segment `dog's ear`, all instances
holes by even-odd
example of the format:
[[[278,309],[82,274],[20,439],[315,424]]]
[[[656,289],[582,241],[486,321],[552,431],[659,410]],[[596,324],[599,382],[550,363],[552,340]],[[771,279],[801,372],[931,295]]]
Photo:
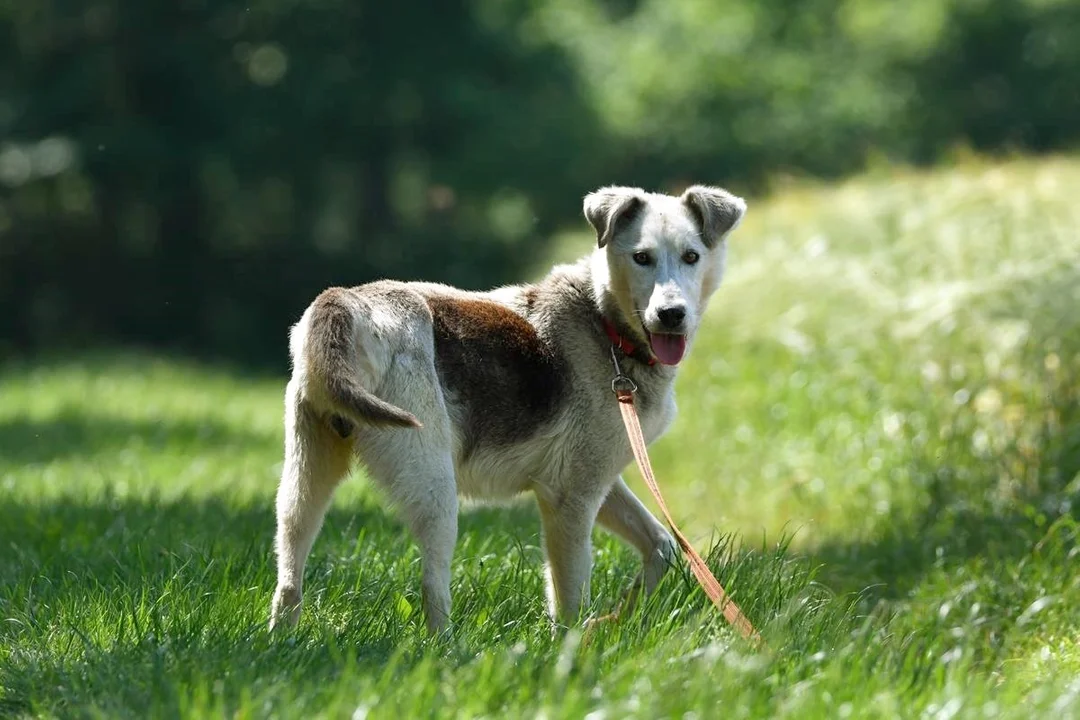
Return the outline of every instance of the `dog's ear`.
[[[640,210],[644,204],[640,189],[625,187],[606,187],[589,194],[584,199],[583,208],[585,216],[596,232],[598,247],[603,249],[614,236],[619,224],[629,222]]]
[[[682,194],[681,199],[700,228],[702,239],[707,247],[712,247],[721,239],[737,227],[746,212],[746,204],[744,200],[720,188],[696,185],[689,188]]]

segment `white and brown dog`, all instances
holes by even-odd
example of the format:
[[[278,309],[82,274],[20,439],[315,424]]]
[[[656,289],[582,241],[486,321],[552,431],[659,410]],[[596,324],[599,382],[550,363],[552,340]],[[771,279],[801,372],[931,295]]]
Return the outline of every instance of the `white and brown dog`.
[[[664,433],[675,415],[673,384],[676,368],[690,346],[709,298],[721,282],[725,264],[725,239],[745,214],[745,201],[721,189],[695,185],[677,197],[621,187],[607,187],[585,197],[584,214],[597,233],[597,250],[576,264],[556,267],[540,283],[472,293],[437,284],[381,281],[353,288],[330,288],[317,297],[292,330],[290,346],[294,369],[286,394],[284,467],[277,498],[278,577],[270,625],[294,625],[299,618],[305,563],[333,493],[355,457],[400,510],[422,551],[422,604],[430,631],[447,625],[451,609],[450,566],[457,539],[458,496],[500,501],[532,491],[541,514],[552,613],[563,622],[577,622],[589,598],[592,528],[597,521],[636,548],[643,556],[642,586],[651,592],[676,554],[675,541],[619,477],[632,457],[612,388],[614,347],[623,371],[637,384],[636,402],[648,442]]]

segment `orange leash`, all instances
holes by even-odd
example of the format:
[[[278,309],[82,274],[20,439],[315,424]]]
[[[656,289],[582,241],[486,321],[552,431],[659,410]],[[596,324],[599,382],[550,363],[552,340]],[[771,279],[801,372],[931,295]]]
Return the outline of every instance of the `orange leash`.
[[[612,386],[617,398],[632,450],[638,466],[645,481],[689,563],[692,571],[701,586],[714,605],[721,610],[726,620],[739,631],[742,636],[762,645],[763,640],[750,621],[726,593],[705,562],[679,529],[672,517],[655,478],[647,452],[647,448],[634,403],[633,395],[636,387],[630,379],[621,373],[615,360],[617,374]]]

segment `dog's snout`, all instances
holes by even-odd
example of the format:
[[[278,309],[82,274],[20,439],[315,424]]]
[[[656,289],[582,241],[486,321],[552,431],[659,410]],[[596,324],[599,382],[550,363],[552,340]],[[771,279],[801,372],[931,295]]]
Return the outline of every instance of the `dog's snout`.
[[[684,307],[680,306],[674,306],[661,309],[658,312],[658,317],[662,325],[668,329],[678,329],[682,324],[686,315],[686,311]]]

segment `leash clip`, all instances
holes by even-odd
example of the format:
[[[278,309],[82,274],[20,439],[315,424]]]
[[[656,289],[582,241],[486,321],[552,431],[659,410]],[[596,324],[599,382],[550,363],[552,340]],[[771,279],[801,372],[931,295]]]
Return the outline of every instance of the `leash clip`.
[[[612,344],[611,349],[611,357],[616,374],[611,383],[612,392],[618,396],[621,392],[636,393],[638,387],[631,378],[623,373],[619,364],[616,353],[616,346]]]

